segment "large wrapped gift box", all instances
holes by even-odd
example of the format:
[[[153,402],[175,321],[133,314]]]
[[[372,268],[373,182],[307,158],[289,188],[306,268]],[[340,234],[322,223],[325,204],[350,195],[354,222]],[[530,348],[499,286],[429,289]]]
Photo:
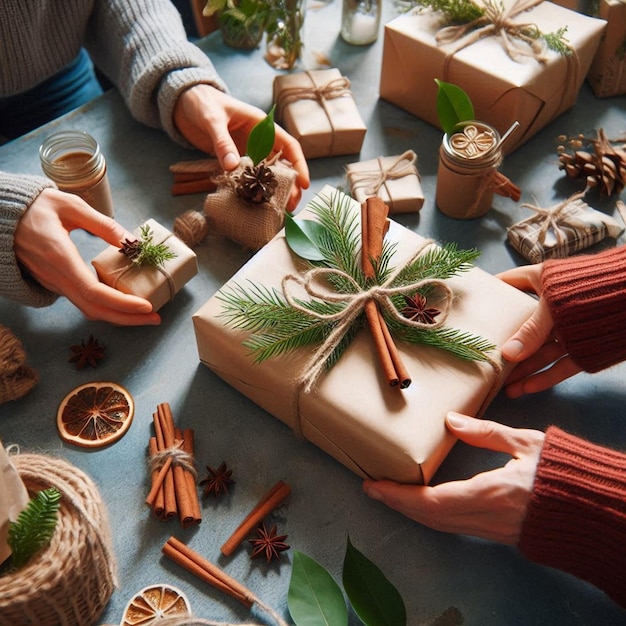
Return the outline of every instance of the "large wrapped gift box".
[[[305,157],[313,158],[360,153],[363,144],[366,128],[350,89],[350,81],[336,68],[281,75],[275,77],[273,85],[273,99],[276,104],[276,118],[301,144]]]
[[[485,36],[464,47],[469,34],[454,42],[438,45],[436,37],[442,26],[440,15],[431,11],[400,16],[385,25],[383,57],[380,84],[380,96],[440,128],[436,108],[437,88],[436,79],[456,84],[465,90],[473,102],[476,118],[492,125],[502,134],[517,121],[520,125],[502,148],[507,153],[518,147],[560,114],[574,104],[598,45],[605,24],[603,20],[588,17],[549,2],[543,2],[511,19],[515,22],[535,24],[542,33],[552,33],[562,27],[567,27],[565,37],[576,53],[565,57],[549,49],[545,54],[547,60],[543,64],[533,58],[514,60],[508,55],[499,36]],[[512,37],[507,37],[512,45],[522,45]],[[503,0],[504,6],[510,7],[514,0]]]
[[[150,266],[138,266],[120,251],[119,247],[109,246],[91,261],[100,281],[125,293],[134,295],[150,300],[154,311],[158,311],[162,306],[174,298],[175,294],[198,273],[197,257],[195,253],[179,238],[153,219],[149,219],[143,226],[148,226],[152,232],[154,244],[164,243],[176,256],[158,267]],[[141,226],[134,230],[135,235],[139,240],[141,236]]]
[[[245,265],[193,317],[200,360],[224,380],[283,422],[359,475],[410,483],[428,483],[455,442],[445,427],[445,416],[450,409],[479,416],[502,383],[508,367],[499,376],[492,363],[464,361],[436,348],[398,343],[398,348],[412,378],[412,384],[405,390],[388,386],[381,374],[369,330],[362,329],[333,368],[324,373],[308,394],[293,380],[311,354],[309,347],[256,364],[242,343],[248,334],[225,325],[222,298],[236,286],[256,285],[280,290],[282,280],[286,275],[302,270],[302,260],[292,253],[282,231]],[[445,325],[479,335],[500,347],[534,311],[536,300],[475,267],[447,281],[454,291],[454,304]],[[398,243],[393,263],[406,264],[425,239],[392,220],[386,238]],[[326,186],[319,194],[329,199],[340,192]],[[350,199],[351,210],[360,215],[359,204]],[[499,349],[493,355],[499,363]]]

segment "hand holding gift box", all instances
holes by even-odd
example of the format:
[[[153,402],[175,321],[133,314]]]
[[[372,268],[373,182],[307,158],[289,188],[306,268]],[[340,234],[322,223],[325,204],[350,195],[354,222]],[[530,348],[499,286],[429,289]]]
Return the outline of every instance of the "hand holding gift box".
[[[153,219],[150,219],[134,231],[138,240],[121,242],[121,247],[110,246],[92,260],[100,281],[125,293],[139,296],[148,300],[152,303],[154,311],[158,311],[162,306],[174,298],[175,294],[198,273],[197,259],[195,253],[177,237]],[[150,255],[141,257],[142,244],[147,241],[161,251],[150,260]]]
[[[298,276],[306,264],[290,250],[283,233],[279,234],[262,249],[213,297],[193,317],[200,359],[226,381],[297,432],[360,475],[413,483],[428,482],[454,443],[443,421],[449,409],[478,414],[484,410],[504,379],[508,365],[501,364],[498,349],[529,316],[536,306],[533,299],[476,268],[444,281],[454,294],[444,328],[437,331],[433,345],[418,345],[399,340],[397,347],[412,379],[412,384],[402,391],[381,383],[381,370],[376,364],[375,350],[369,331],[356,324],[351,326],[348,340],[341,342],[341,357],[314,379],[311,391],[305,393],[302,381],[294,380],[308,363],[311,354],[307,347],[255,363],[250,345],[242,343],[251,335],[226,323],[225,301],[246,289],[254,289],[264,299],[282,298],[281,286],[288,276]],[[393,251],[393,267],[402,268],[414,258],[418,248],[433,248],[423,238],[391,221],[386,243]],[[465,360],[438,345],[453,346],[457,331],[463,337],[481,338],[496,347],[486,360]],[[327,206],[339,203],[346,206],[348,224],[358,220],[359,205],[328,186],[316,198],[313,204]],[[339,303],[317,301],[321,315],[335,313]],[[308,330],[319,335],[324,324],[319,323]],[[334,277],[334,281],[345,285],[345,279]],[[254,323],[253,311],[244,313]]]

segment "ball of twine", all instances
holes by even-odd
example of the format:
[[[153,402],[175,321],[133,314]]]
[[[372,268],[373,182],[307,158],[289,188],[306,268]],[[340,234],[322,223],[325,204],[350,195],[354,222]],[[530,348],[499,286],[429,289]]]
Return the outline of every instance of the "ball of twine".
[[[26,355],[21,341],[7,327],[0,325],[0,404],[17,399],[25,395],[34,387],[38,380],[38,373],[26,364]]]
[[[185,243],[188,247],[192,248],[203,240],[208,235],[208,225],[204,215],[198,211],[192,210],[188,210],[179,216],[174,220],[173,229],[174,234]]]
[[[61,502],[56,529],[49,545],[32,558],[28,564],[17,572],[0,577],[0,626],[34,625],[43,626],[82,626],[95,623],[111,597],[116,584],[116,568],[112,548],[107,512],[95,485],[87,475],[64,460],[35,454],[17,454],[10,457],[31,497],[42,490],[55,486],[61,494]]]

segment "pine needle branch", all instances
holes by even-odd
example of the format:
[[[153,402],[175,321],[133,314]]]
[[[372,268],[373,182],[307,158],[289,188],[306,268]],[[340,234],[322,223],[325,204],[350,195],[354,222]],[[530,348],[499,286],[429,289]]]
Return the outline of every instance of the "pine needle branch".
[[[148,266],[159,267],[164,265],[166,261],[170,260],[178,256],[168,248],[169,247],[164,243],[155,244],[153,233],[149,225],[146,224],[141,226],[141,238],[139,242],[139,253],[132,259],[134,263],[140,266]]]

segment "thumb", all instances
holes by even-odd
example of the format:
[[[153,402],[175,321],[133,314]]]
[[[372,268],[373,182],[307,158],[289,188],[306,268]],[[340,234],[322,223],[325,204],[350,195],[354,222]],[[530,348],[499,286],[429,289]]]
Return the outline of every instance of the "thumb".
[[[531,316],[520,328],[513,336],[508,339],[502,347],[502,354],[505,359],[509,361],[518,362],[522,361],[532,355],[544,345],[553,328],[553,322],[549,308],[544,298],[541,298],[536,309]]]

